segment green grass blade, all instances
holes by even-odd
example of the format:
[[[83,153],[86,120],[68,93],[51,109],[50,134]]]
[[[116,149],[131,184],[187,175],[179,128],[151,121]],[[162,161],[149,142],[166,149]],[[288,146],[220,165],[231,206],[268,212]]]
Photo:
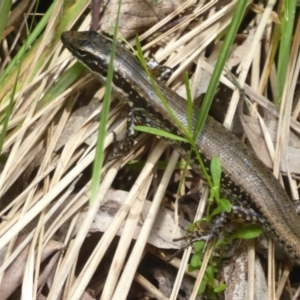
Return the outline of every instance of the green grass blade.
[[[199,115],[197,118],[197,123],[195,127],[194,136],[195,140],[200,133],[203,127],[205,122],[218,85],[220,77],[224,68],[226,61],[228,57],[237,32],[243,17],[246,9],[248,5],[248,1],[238,1],[231,22],[222,47],[220,51],[220,54],[214,69],[211,79],[209,83],[208,88],[201,106]]]
[[[24,50],[23,53],[21,50],[20,62],[18,65],[17,71],[13,87],[11,92],[9,95],[9,104],[5,112],[3,124],[3,128],[1,132],[0,139],[0,153],[2,153],[3,146],[7,131],[9,120],[13,109],[14,103],[14,96],[16,92],[17,88],[18,80],[20,73],[22,64],[24,59],[25,54]],[[33,18],[29,27],[29,32],[31,32],[33,27],[34,22],[34,18]],[[26,40],[23,47],[26,49],[28,48],[28,40]],[[37,3],[34,11],[34,15],[35,15],[37,7]]]
[[[2,41],[3,37],[3,32],[6,27],[8,16],[11,8],[12,2],[11,0],[1,0],[0,3],[0,16],[1,14],[0,23],[0,41]]]
[[[136,43],[138,58],[148,76],[155,91],[157,95],[160,99],[168,112],[172,119],[184,134],[186,138],[190,141],[192,141],[192,135],[182,124],[174,114],[172,110],[171,110],[169,106],[153,78],[148,69],[142,50],[140,42],[138,38],[136,38]]]
[[[104,94],[103,107],[101,113],[101,117],[100,124],[98,132],[98,139],[95,158],[93,166],[92,179],[91,188],[90,205],[94,204],[96,199],[99,187],[99,183],[104,159],[104,143],[106,132],[106,128],[108,120],[110,105],[111,96],[112,90],[112,83],[114,67],[113,68],[116,49],[118,30],[119,17],[121,8],[122,0],[119,0],[118,9],[113,39],[112,47],[110,55],[110,60],[107,77],[105,95]]]
[[[284,88],[286,83],[286,78],[287,70],[289,65],[291,45],[292,41],[294,26],[294,22],[296,10],[297,0],[286,0],[283,6],[283,10],[280,21],[281,21],[281,39],[279,48],[278,59],[278,76],[276,96],[276,104],[279,106],[281,102]]]
[[[134,126],[134,129],[138,131],[148,133],[154,135],[159,136],[172,140],[174,140],[182,142],[188,143],[190,142],[186,139],[180,136],[170,133],[166,131],[155,128],[144,126]]]
[[[188,126],[188,130],[192,135],[193,131],[193,126],[192,122],[193,114],[193,104],[191,92],[189,80],[188,75],[188,73],[186,72],[184,77],[185,81],[186,92],[187,96],[187,114]]]

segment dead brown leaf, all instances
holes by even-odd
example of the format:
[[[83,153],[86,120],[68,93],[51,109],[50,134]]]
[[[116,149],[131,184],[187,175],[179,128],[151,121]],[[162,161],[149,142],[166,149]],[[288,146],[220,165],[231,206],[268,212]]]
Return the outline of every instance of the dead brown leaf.
[[[119,30],[124,37],[128,38],[132,37],[137,34],[146,30],[158,22],[165,17],[170,13],[177,9],[181,4],[185,2],[184,0],[177,0],[161,1],[158,3],[152,0],[142,0],[136,1],[124,0],[122,3],[122,8],[119,21]],[[115,23],[119,2],[118,0],[110,0],[105,7],[103,16],[101,20],[101,30],[108,32],[113,32],[113,25]]]

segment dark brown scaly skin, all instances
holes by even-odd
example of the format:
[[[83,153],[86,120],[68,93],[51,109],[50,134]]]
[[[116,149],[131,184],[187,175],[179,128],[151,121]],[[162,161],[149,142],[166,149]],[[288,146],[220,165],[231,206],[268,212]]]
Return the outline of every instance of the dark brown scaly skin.
[[[300,264],[300,218],[297,214],[291,201],[285,191],[270,171],[247,146],[243,145],[235,136],[212,118],[208,117],[203,130],[197,140],[196,144],[206,165],[209,166],[209,162],[212,157],[218,157],[222,165],[221,195],[228,197],[232,202],[234,207],[238,207],[248,213],[249,219],[244,215],[246,221],[261,224],[263,228],[285,251],[296,263]],[[146,73],[136,58],[127,50],[118,44],[114,64],[113,90],[121,100],[125,101],[130,108],[130,118],[134,117],[137,123],[154,127],[179,135],[184,136],[165,108],[152,85]],[[107,38],[94,32],[64,32],[61,38],[63,43],[73,55],[89,69],[101,82],[105,82],[112,42]],[[188,126],[186,111],[186,101],[170,89],[159,82],[155,81],[162,94],[175,115],[187,129]],[[188,157],[190,149],[189,145],[183,142],[169,141],[171,145],[177,149],[182,156]],[[200,166],[195,158],[191,162],[191,167],[201,175]],[[195,107],[193,120],[194,124],[199,111]]]

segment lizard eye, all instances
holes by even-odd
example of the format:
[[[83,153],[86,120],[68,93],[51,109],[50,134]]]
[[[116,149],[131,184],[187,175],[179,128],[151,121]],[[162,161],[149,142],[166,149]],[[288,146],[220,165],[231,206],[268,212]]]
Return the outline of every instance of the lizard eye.
[[[76,54],[81,57],[85,57],[86,56],[86,52],[78,49],[76,49]]]

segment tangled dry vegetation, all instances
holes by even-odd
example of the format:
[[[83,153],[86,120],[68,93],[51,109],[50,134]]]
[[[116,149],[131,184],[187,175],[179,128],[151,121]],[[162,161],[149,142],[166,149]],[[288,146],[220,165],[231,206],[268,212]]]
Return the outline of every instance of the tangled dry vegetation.
[[[97,200],[89,206],[91,179],[104,87],[73,58],[60,42],[60,34],[67,30],[87,31],[91,23],[91,3],[87,1],[56,1],[36,15],[34,1],[17,1],[9,8],[2,38],[0,83],[2,148],[0,171],[0,216],[1,278],[0,299],[45,299],[141,299],[149,295],[158,299],[195,299],[198,289],[194,282],[201,282],[209,255],[205,256],[200,272],[185,272],[191,249],[186,249],[182,259],[174,258],[168,265],[164,259],[185,243],[172,240],[184,235],[188,224],[203,213],[208,193],[207,188],[188,171],[179,190],[179,184],[184,172],[184,162],[164,140],[148,134],[139,134],[133,148],[127,156],[110,161],[113,145],[113,131],[119,136],[125,133],[126,121],[125,106],[113,97],[105,139],[105,155]],[[300,24],[297,18],[293,21],[294,39],[282,65],[288,66],[286,77],[280,77],[278,64],[280,44],[279,34],[282,23],[282,6],[286,1],[250,1],[226,64],[211,112],[218,120],[241,136],[243,132],[263,162],[273,169],[275,174],[283,174],[285,184],[292,198],[298,199],[298,180],[300,159],[299,122],[299,48]],[[193,99],[200,98],[205,92],[238,1],[212,0],[188,1],[178,0],[160,1],[122,1],[119,29],[123,36],[134,44],[134,36],[139,33],[145,55],[153,54],[157,61],[175,69],[168,84],[185,98],[184,71],[189,74]],[[290,296],[295,293],[288,281],[289,265],[282,266],[274,284],[274,260],[269,272],[269,295],[261,261],[253,255],[254,244],[248,243],[248,257],[243,246],[235,245],[231,259],[212,281],[227,284],[227,289],[223,294],[226,299],[245,299],[246,292],[262,300],[275,295],[280,296],[283,291]],[[251,100],[251,113],[241,118],[242,126],[234,117],[241,91],[229,80],[228,70],[236,75],[245,95]],[[118,1],[112,0],[106,3],[101,19],[101,30],[112,31],[112,25],[116,17]],[[173,201],[188,193],[193,195],[200,190],[201,200],[191,201],[184,207]],[[282,84],[283,95],[281,105],[275,102],[279,80]],[[236,296],[238,291],[244,296]]]

